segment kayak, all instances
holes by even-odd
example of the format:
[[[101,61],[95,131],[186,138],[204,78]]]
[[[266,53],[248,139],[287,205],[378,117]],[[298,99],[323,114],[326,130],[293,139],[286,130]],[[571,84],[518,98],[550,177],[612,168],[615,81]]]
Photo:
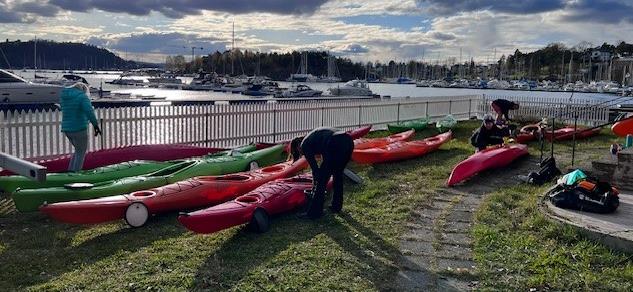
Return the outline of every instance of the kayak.
[[[9,193],[15,192],[18,188],[23,189],[33,189],[40,188],[59,187],[73,183],[95,183],[128,177],[148,174],[178,163],[182,161],[173,160],[164,162],[154,161],[140,161],[124,162],[117,164],[101,167],[91,170],[82,171],[78,172],[54,173],[47,174],[45,181],[41,182],[35,181],[23,176],[8,176],[0,177],[0,190]],[[256,145],[247,145],[231,151],[238,151],[243,153],[255,151]],[[225,155],[229,152],[222,151],[210,155]]]
[[[540,126],[536,124],[530,124],[532,125],[527,125],[521,128],[518,134],[517,135],[515,140],[517,143],[524,144],[531,141],[536,140],[541,130]]]
[[[406,131],[412,129],[413,129],[419,132],[420,131],[426,128],[429,122],[429,118],[421,118],[423,119],[419,119],[408,121],[403,122],[388,124],[387,126],[389,131],[393,133],[397,133]]]
[[[415,130],[411,130],[403,132],[384,137],[378,138],[362,138],[354,140],[354,149],[356,150],[372,148],[376,147],[380,147],[401,141],[407,141],[411,139],[415,134]]]
[[[295,162],[289,161],[263,168],[240,173],[218,176],[202,176],[178,182],[161,187],[133,192],[129,194],[113,196],[96,199],[57,203],[44,205],[39,210],[57,221],[74,224],[94,224],[123,219],[130,225],[134,227],[139,227],[145,224],[151,215],[165,212],[205,207],[228,201],[248,192],[270,181],[295,175],[302,170],[307,167],[307,161],[303,158]]]
[[[628,118],[621,121],[616,122],[611,128],[614,134],[620,137],[625,137],[630,134],[633,134],[633,118]]]
[[[232,227],[252,222],[254,217],[261,216],[267,218],[274,215],[290,211],[303,205],[306,201],[305,191],[312,189],[312,177],[308,175],[304,175],[286,179],[276,180],[263,185],[254,190],[231,201],[205,209],[189,213],[183,213],[178,217],[178,221],[188,229],[196,233],[211,233]]]
[[[64,173],[50,173],[46,175],[46,180],[42,182],[35,181],[26,177],[17,175],[11,176],[4,176],[0,177],[0,191],[7,193],[12,193],[18,189],[31,189],[63,186],[66,184],[79,182],[94,183],[122,178],[132,176],[136,176],[151,173],[175,164],[180,161],[159,162],[155,161],[134,161],[130,162],[124,162],[116,164],[85,171]]]
[[[83,169],[88,170],[104,166],[130,161],[139,160],[164,161],[184,159],[218,152],[227,149],[202,147],[180,144],[159,144],[157,145],[143,145],[127,146],[109,149],[87,152],[84,161]],[[47,167],[47,172],[63,172],[68,170],[71,154],[64,154],[51,156],[32,158],[27,160],[38,164]],[[14,174],[7,170],[0,171],[0,176],[4,176]]]
[[[527,145],[521,144],[516,144],[512,145],[507,145],[491,147],[473,154],[465,160],[456,165],[446,183],[449,187],[468,179],[485,170],[496,168],[506,167],[518,158],[528,154],[528,149]]]
[[[599,128],[589,130],[579,129],[575,131],[573,127],[566,127],[564,128],[558,129],[554,131],[554,136],[556,141],[569,140],[573,140],[574,131],[576,134],[576,139],[582,139],[594,136],[598,134],[602,130]],[[546,131],[542,134],[548,141],[552,141],[552,135],[551,131]]]
[[[270,165],[282,160],[283,146],[278,145],[273,147],[246,153],[232,152],[228,155],[218,155],[196,160],[186,160],[147,175],[130,177],[93,184],[85,184],[67,185],[60,187],[20,190],[16,191],[12,196],[17,209],[22,212],[31,211],[36,211],[41,204],[88,199],[125,194],[140,190],[155,188],[198,176],[228,174],[247,170],[253,161],[262,166]]]
[[[441,132],[445,132],[451,129],[457,124],[457,120],[451,115],[449,114],[437,122],[436,123],[436,128]]]
[[[441,134],[421,140],[405,142],[407,141],[398,142],[382,146],[366,149],[355,149],[352,154],[352,158],[355,162],[367,164],[380,163],[410,159],[415,157],[419,157],[437,149],[444,143],[451,139],[452,135],[451,131]]]

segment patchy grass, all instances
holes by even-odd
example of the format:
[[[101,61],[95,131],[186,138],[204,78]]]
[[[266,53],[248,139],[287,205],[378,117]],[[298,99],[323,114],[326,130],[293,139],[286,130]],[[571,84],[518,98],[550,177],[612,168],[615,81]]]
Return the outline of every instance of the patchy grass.
[[[459,123],[454,133],[455,138],[428,156],[403,162],[372,166],[350,165],[365,181],[363,186],[346,184],[344,214],[338,215],[327,214],[319,221],[298,220],[293,213],[274,218],[270,232],[254,235],[241,226],[206,236],[192,234],[176,222],[176,214],[156,216],[143,228],[133,229],[120,222],[91,226],[76,226],[56,223],[39,214],[18,214],[0,215],[0,291],[31,290],[235,290],[243,291],[323,289],[321,290],[395,290],[393,281],[400,259],[399,238],[415,207],[428,201],[437,188],[442,187],[453,166],[472,153],[468,139],[477,122]],[[583,240],[574,231],[550,225],[535,212],[532,205],[541,189],[524,186],[519,186],[491,196],[478,215],[479,222],[475,229],[477,263],[481,266],[480,276],[484,288],[524,290],[528,287],[548,287],[569,288],[625,288],[622,283],[618,286],[617,277],[631,280],[631,264],[626,258]],[[604,144],[602,135],[597,140],[579,146],[579,151],[593,153]],[[569,275],[582,273],[583,282],[577,282]],[[434,130],[430,129],[418,134],[419,138],[432,135]],[[565,145],[557,147],[557,154],[570,149]],[[538,155],[537,146],[532,145],[532,154]],[[379,132],[371,135],[378,136],[387,134]]]
[[[601,245],[585,239],[576,229],[550,222],[537,210],[537,203],[548,186],[538,187],[527,185],[518,185],[496,191],[485,200],[476,215],[476,224],[473,230],[474,242],[474,256],[477,263],[477,273],[480,279],[480,287],[484,290],[503,290],[516,291],[529,289],[579,291],[593,290],[614,291],[633,291],[633,263],[630,256],[612,251]],[[607,158],[609,145],[619,139],[610,135],[608,130],[604,130],[600,136],[580,142],[577,146],[577,154],[575,167],[587,168],[592,160]],[[562,171],[571,166],[572,142],[563,142],[555,145],[555,153]],[[539,155],[538,143],[534,143],[530,149],[533,154]],[[547,157],[551,148],[547,147]]]
[[[353,290],[358,291],[394,289],[392,280],[398,269],[396,265],[401,255],[398,248],[400,234],[414,207],[424,202],[434,189],[442,185],[453,165],[472,153],[466,142],[475,123],[461,123],[455,132],[457,139],[447,143],[439,150],[427,156],[403,162],[372,166],[350,165],[366,182],[362,186],[346,184],[344,214],[338,215],[326,214],[321,220],[311,221],[297,219],[293,213],[274,218],[271,230],[264,234],[252,234],[242,226],[203,236],[190,233],[176,221],[176,214],[156,216],[143,228],[133,229],[120,222],[91,226],[76,226],[56,223],[39,214],[11,214],[0,217],[0,291],[27,290],[227,290],[251,291],[272,290],[298,290],[318,286],[325,290]],[[430,129],[418,134],[419,138],[432,135],[435,129]],[[386,132],[377,132],[374,136],[386,135]]]

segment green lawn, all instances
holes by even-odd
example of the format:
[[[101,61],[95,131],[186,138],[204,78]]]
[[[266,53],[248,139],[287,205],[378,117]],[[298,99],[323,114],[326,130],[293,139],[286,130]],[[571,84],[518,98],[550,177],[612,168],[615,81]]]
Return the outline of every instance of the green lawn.
[[[253,234],[240,227],[205,236],[191,234],[176,221],[176,214],[155,217],[144,228],[130,229],[122,222],[91,226],[75,226],[55,223],[38,214],[14,214],[0,217],[0,291],[29,290],[231,290],[250,291],[273,290],[296,290],[318,286],[325,290],[351,290],[358,291],[394,289],[393,279],[397,270],[399,237],[404,231],[403,223],[408,220],[413,209],[428,200],[437,188],[441,188],[454,165],[472,153],[471,147],[466,142],[476,122],[459,123],[454,139],[435,152],[424,157],[399,163],[371,166],[350,165],[366,180],[363,186],[347,184],[344,211],[341,215],[326,214],[320,221],[298,220],[293,213],[274,218],[270,232],[263,234]],[[479,269],[477,275],[483,287],[512,289],[518,287],[578,287],[620,287],[631,282],[633,271],[628,258],[582,240],[573,230],[556,227],[537,214],[533,205],[542,189],[525,186],[519,186],[491,195],[478,214],[478,223],[474,229],[476,258]],[[573,280],[568,274],[580,274],[586,281]],[[432,129],[418,135],[429,135]],[[615,282],[618,276],[625,281]]]

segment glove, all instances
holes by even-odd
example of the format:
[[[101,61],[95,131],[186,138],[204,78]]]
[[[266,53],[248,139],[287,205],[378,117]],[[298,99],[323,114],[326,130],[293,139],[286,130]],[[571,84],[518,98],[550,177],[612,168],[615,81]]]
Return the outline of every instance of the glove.
[[[98,126],[94,126],[94,135],[97,136],[101,135],[102,134],[101,130]]]

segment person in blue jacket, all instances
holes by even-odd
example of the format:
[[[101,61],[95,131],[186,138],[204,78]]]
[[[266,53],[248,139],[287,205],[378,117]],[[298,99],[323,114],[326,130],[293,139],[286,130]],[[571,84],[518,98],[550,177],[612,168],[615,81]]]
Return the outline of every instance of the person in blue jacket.
[[[101,129],[99,128],[97,119],[89,97],[89,89],[87,85],[83,83],[75,83],[75,84],[62,90],[60,97],[60,105],[62,113],[62,131],[74,147],[74,153],[70,161],[68,171],[76,172],[82,169],[88,142],[88,132],[87,127],[89,122],[93,125],[95,136],[101,134]]]

